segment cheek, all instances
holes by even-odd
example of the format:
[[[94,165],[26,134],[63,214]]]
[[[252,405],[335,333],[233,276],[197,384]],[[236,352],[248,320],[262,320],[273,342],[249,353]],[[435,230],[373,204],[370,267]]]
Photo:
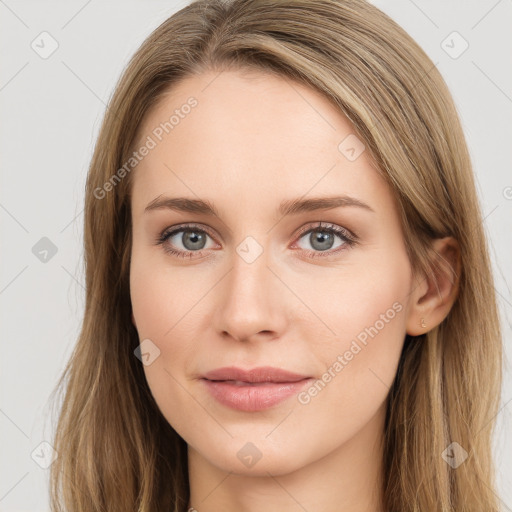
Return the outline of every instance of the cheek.
[[[132,255],[132,259],[130,271],[130,291],[132,307],[140,338],[154,338],[163,341],[172,331],[181,317],[187,323],[187,312],[191,311],[200,299],[203,288],[197,280],[194,273],[181,271],[165,263],[165,258],[160,255],[145,254],[140,250],[140,256],[136,250]]]
[[[165,278],[159,274],[156,268],[151,268],[134,265],[132,265],[130,276],[130,289],[132,308],[140,338],[160,338],[171,326],[172,318],[169,317],[169,311],[172,311],[176,304],[177,300],[176,295],[166,282]]]
[[[183,370],[193,356],[194,344],[189,341],[194,338],[190,329],[194,321],[193,306],[199,300],[187,279],[181,277],[183,273],[174,271],[171,275],[166,265],[147,264],[148,258],[133,256],[130,272],[130,291],[133,312],[140,341],[150,339],[149,350],[152,354],[151,362],[143,367],[148,386],[164,417],[182,437],[186,438],[191,425],[195,423],[201,411],[194,410],[190,403],[190,394],[183,389],[187,386],[183,376]]]
[[[317,376],[317,381],[297,398],[304,410],[304,414],[310,417],[322,417],[328,421],[312,424],[312,434],[324,439],[323,443],[329,444],[331,440],[340,438],[340,425],[343,425],[343,436],[349,437],[354,434],[374,416],[385,401],[396,372],[406,332],[406,303],[409,281],[404,265],[407,261],[394,255],[388,259],[384,258],[362,272],[352,268],[350,272],[341,273],[329,285],[330,294],[315,294],[315,303],[322,314],[322,320],[337,334],[317,340],[313,352],[321,359],[322,374]],[[312,325],[305,337],[311,340],[315,339]]]
[[[199,343],[205,338],[204,331],[208,325],[209,317],[202,306],[205,293],[214,286],[215,282],[208,280],[208,269],[202,272],[190,269],[180,269],[169,265],[164,256],[151,254],[147,251],[135,249],[132,254],[130,273],[130,294],[133,313],[140,341],[149,339],[154,345],[153,349],[158,355],[151,364],[143,366],[151,390],[159,404],[166,404],[167,409],[190,400],[190,396],[183,394],[179,383],[183,383],[192,367],[191,362],[200,354]]]
[[[323,320],[334,330],[333,341],[324,345],[324,353],[328,355],[328,359],[324,359],[324,364],[328,369],[341,355],[346,364],[345,373],[352,373],[359,378],[373,370],[378,374],[382,370],[382,381],[389,384],[399,357],[405,335],[406,315],[406,301],[409,289],[409,275],[403,270],[408,268],[406,259],[396,254],[387,257],[384,253],[379,261],[375,261],[369,266],[351,269],[347,272],[340,273],[328,286],[332,293],[325,294],[323,298],[318,294],[315,304],[319,304],[319,311],[323,311]],[[379,382],[374,376],[372,381]]]

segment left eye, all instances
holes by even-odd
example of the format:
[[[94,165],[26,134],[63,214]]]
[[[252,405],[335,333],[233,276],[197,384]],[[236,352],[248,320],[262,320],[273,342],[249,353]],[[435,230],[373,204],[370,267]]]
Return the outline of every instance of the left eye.
[[[312,251],[317,251],[324,252],[332,249],[336,249],[342,245],[349,243],[350,239],[342,231],[337,228],[331,227],[318,227],[307,230],[298,240],[306,239],[309,244],[313,247]],[[341,241],[337,246],[333,247],[336,236]],[[306,247],[301,248],[311,251],[312,250]]]
[[[323,256],[323,253],[332,254],[344,249],[345,247],[354,245],[356,241],[354,236],[343,228],[332,225],[324,226],[320,225],[309,229],[301,234],[299,240],[306,239],[307,241],[313,249],[301,247],[309,252],[313,252],[313,257]],[[335,236],[341,241],[338,245],[334,246],[335,242]],[[342,247],[341,250],[337,248]]]

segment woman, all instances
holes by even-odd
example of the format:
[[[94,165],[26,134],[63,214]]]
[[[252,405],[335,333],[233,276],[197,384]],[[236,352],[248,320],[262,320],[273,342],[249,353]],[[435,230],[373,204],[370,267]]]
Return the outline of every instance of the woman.
[[[492,427],[498,408],[501,379],[501,338],[492,277],[470,159],[453,101],[437,69],[413,40],[385,14],[361,0],[211,1],[198,0],[172,16],[150,35],[128,65],[107,110],[88,175],[85,212],[86,308],[80,340],[59,384],[67,386],[54,444],[59,456],[51,468],[53,510],[84,511],[287,510],[358,511],[497,511],[491,452]]]

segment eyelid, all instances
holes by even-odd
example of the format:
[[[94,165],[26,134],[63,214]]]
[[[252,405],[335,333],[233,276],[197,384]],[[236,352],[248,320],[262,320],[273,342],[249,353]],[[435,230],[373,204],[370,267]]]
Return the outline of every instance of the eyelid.
[[[297,238],[301,238],[305,234],[311,231],[324,229],[327,230],[332,230],[338,234],[345,235],[347,239],[357,241],[357,236],[345,227],[330,223],[321,221],[316,221],[319,223],[316,225],[308,225],[301,228],[296,236]]]
[[[182,231],[191,230],[191,231],[195,229],[206,233],[215,240],[215,237],[210,229],[204,225],[192,223],[185,223],[183,224],[176,225],[169,228],[164,229],[162,233],[158,235],[157,240],[162,242],[169,237],[177,232]]]

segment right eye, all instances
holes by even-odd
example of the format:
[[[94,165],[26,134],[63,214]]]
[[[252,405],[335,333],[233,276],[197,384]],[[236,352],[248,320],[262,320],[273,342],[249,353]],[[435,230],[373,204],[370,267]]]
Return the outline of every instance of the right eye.
[[[202,254],[202,251],[208,249],[204,247],[207,242],[207,238],[211,238],[208,232],[193,225],[188,225],[171,228],[167,228],[162,232],[157,240],[157,244],[161,244],[166,252],[180,258],[189,258],[194,257],[194,254]]]

